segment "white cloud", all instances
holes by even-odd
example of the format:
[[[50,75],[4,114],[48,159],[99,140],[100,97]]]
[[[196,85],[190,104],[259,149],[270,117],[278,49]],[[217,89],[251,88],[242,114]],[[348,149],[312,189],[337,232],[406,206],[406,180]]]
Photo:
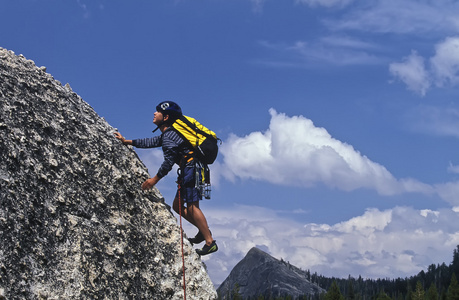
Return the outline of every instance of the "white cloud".
[[[443,42],[436,45],[436,54],[430,59],[432,67],[432,71],[435,75],[437,86],[443,86],[447,84],[456,85],[459,83],[459,37],[448,37]]]
[[[310,187],[321,183],[333,188],[349,191],[361,188],[373,189],[382,195],[391,195],[406,192],[420,192],[427,193],[432,192],[432,188],[413,179],[396,180],[386,168],[361,154],[350,145],[335,139],[325,129],[314,126],[312,121],[302,116],[289,117],[272,109],[270,109],[271,119],[269,129],[265,132],[254,132],[244,137],[240,137],[233,135],[222,145],[221,150],[223,156],[224,171],[221,175],[230,180],[241,179],[248,179],[261,180],[280,185]]]
[[[403,34],[410,33],[440,32],[449,34],[458,30],[457,14],[459,13],[459,3],[448,0],[425,1],[407,0],[402,1],[396,0],[376,0],[378,1],[363,2],[341,18],[328,19],[325,23],[333,30],[352,30],[387,33],[399,33]]]
[[[354,1],[355,0],[296,0],[295,2],[297,3],[306,4],[310,6],[314,6],[333,7],[343,7]]]
[[[459,232],[458,213],[450,209],[434,211],[428,210],[417,210],[407,207],[397,207],[387,210],[369,209],[361,215],[346,221],[331,225],[327,224],[300,223],[279,216],[276,212],[266,208],[240,205],[222,210],[205,209],[209,222],[219,245],[219,251],[210,257],[203,258],[208,267],[210,276],[215,283],[220,283],[228,276],[229,272],[244,256],[251,247],[258,246],[277,258],[281,258],[303,269],[329,276],[347,277],[348,275],[375,278],[392,278],[410,276],[427,269],[430,264],[445,263],[449,264],[452,252],[459,243]]]
[[[424,58],[418,55],[416,51],[412,51],[412,53],[408,57],[404,58],[404,61],[400,63],[394,63],[390,64],[389,69],[391,73],[394,77],[398,78],[407,85],[408,89],[418,93],[424,96],[431,84],[428,73],[425,68]]]
[[[340,223],[334,226],[341,232],[346,233],[350,233],[354,231],[358,231],[361,234],[369,236],[374,233],[375,230],[382,230],[390,223],[391,219],[391,215],[390,211],[381,212],[376,209],[370,209],[362,216],[356,217],[349,220],[345,222]]]
[[[356,65],[373,65],[383,63],[383,59],[369,52],[369,50],[373,50],[377,48],[374,44],[345,36],[328,36],[315,41],[310,42],[302,41],[298,41],[291,43],[273,43],[266,41],[260,41],[259,44],[263,47],[269,50],[272,57],[267,58],[259,61],[259,63],[271,66],[282,67],[308,68],[329,65],[343,66]]]
[[[459,174],[459,165],[453,165],[452,162],[450,162],[447,169],[448,171],[448,172],[452,173]]]
[[[458,206],[459,204],[459,181],[455,181],[457,182],[450,182],[442,184],[439,184],[435,185],[438,195],[443,199],[454,206]]]
[[[435,46],[435,55],[429,59],[429,67],[424,64],[425,59],[414,51],[408,56],[404,58],[403,62],[391,63],[389,67],[390,72],[394,77],[399,79],[407,85],[408,89],[420,94],[424,96],[429,88],[434,84],[438,87],[453,86],[459,85],[459,37],[449,37]]]

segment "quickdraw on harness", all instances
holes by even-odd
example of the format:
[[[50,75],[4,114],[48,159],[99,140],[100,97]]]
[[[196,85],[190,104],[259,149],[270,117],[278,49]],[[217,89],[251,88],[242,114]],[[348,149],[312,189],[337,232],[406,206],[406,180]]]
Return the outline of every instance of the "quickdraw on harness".
[[[194,164],[195,174],[195,179],[194,186],[198,191],[201,196],[206,199],[211,199],[211,189],[210,174],[210,170],[207,164],[203,163],[198,159],[196,159],[193,151],[189,151],[185,156],[182,161],[181,166],[189,165],[191,162]],[[179,172],[179,178],[181,175]],[[180,168],[179,171],[180,173]]]
[[[211,191],[210,174],[210,170],[208,166],[198,161],[195,163],[200,166],[195,168],[196,175],[195,176],[195,186],[198,190],[202,197],[206,199],[210,199],[211,197]]]

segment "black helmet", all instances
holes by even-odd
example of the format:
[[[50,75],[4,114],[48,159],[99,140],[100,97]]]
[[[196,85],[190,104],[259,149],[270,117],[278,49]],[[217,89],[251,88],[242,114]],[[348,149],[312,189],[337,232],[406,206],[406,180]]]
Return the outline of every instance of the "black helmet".
[[[174,119],[175,119],[181,116],[182,115],[182,111],[179,105],[172,101],[164,101],[162,102],[156,106],[156,110],[159,112],[167,114]]]
[[[168,121],[158,125],[156,129],[152,131],[154,132],[160,128],[164,123],[172,124],[174,121],[182,116],[182,111],[179,105],[172,101],[163,101],[156,106],[156,110],[157,112],[161,112],[163,114],[169,115],[169,117]]]

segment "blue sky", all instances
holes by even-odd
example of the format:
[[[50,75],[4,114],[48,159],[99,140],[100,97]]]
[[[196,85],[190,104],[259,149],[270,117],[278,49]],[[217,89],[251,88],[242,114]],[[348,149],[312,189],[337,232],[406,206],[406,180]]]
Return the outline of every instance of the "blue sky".
[[[0,46],[31,59],[63,84],[67,83],[106,120],[128,138],[151,137],[153,111],[158,102],[169,99],[178,102],[186,115],[193,116],[217,133],[223,141],[218,160],[211,168],[213,184],[212,199],[201,204],[221,250],[203,259],[214,283],[219,285],[251,247],[256,246],[299,267],[328,276],[401,277],[414,275],[433,263],[451,262],[453,250],[459,242],[459,109],[458,105],[459,65],[459,3],[455,1],[376,0],[372,1],[340,0],[216,0],[188,1],[24,0],[16,1],[0,0]],[[161,150],[137,150],[153,176],[162,160]],[[169,205],[175,192],[175,173],[171,174],[157,185]],[[186,232],[193,236],[196,230],[187,225]]]

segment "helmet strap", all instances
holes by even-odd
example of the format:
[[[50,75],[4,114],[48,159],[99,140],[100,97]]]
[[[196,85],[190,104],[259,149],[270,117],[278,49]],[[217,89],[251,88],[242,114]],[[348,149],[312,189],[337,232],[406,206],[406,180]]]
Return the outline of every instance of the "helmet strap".
[[[161,126],[158,126],[152,131],[153,133],[157,131]]]
[[[165,125],[169,124],[168,123],[168,121],[163,121],[161,124],[157,125],[157,127],[152,131],[153,133],[157,131],[159,129]]]

